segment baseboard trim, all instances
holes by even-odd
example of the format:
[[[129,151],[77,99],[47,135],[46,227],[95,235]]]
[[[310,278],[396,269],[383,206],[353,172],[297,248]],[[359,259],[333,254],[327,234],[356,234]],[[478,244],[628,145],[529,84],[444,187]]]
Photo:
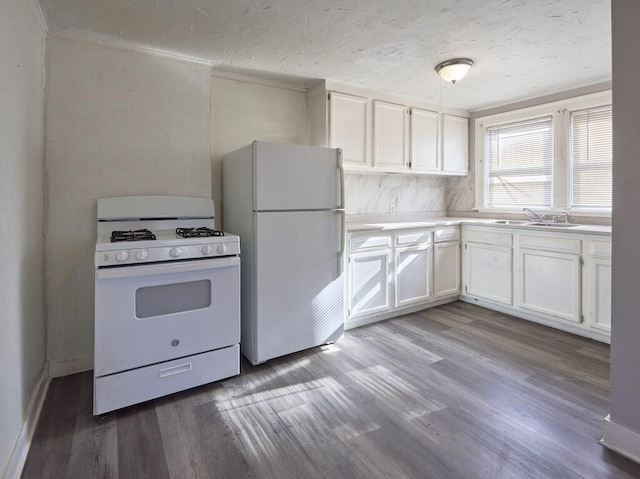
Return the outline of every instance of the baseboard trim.
[[[345,321],[344,327],[345,331],[351,329],[400,316],[420,311],[445,304],[457,301],[459,297],[457,295],[440,299],[427,303],[421,303],[417,305],[407,307],[389,312],[384,312],[347,321]]]
[[[607,333],[602,333],[582,327],[573,323],[566,322],[560,319],[556,320],[532,313],[517,309],[512,306],[503,305],[471,296],[462,294],[459,299],[464,302],[507,314],[515,317],[544,325],[556,329],[605,343],[610,344],[610,337]]]
[[[50,382],[47,370],[46,364],[42,369],[41,373],[34,387],[25,412],[25,417],[20,431],[16,439],[5,468],[0,477],[3,479],[11,479],[20,477],[28,454],[33,436],[42,408]]]
[[[82,357],[58,361],[49,361],[49,377],[54,378],[61,377],[81,372],[92,370],[94,366],[93,356],[86,356]]]
[[[611,421],[609,414],[603,421],[603,436],[599,443],[604,446],[640,464],[640,434],[630,430],[616,423]]]

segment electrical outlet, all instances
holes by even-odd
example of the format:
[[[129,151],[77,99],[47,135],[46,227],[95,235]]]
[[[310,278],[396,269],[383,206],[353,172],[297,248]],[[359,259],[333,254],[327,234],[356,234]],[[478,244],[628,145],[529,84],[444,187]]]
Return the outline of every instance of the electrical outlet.
[[[396,211],[396,207],[395,203],[391,203],[390,205],[389,203],[389,213],[395,213]]]

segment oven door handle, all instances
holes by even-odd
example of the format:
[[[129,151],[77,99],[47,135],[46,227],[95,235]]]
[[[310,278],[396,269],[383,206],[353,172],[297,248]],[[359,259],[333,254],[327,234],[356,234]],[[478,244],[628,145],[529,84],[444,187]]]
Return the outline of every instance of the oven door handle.
[[[96,279],[101,280],[107,279],[128,278],[158,275],[176,273],[186,273],[205,270],[235,266],[240,264],[240,258],[236,256],[213,259],[182,262],[170,262],[157,264],[153,264],[130,266],[126,266],[98,269],[96,272]]]

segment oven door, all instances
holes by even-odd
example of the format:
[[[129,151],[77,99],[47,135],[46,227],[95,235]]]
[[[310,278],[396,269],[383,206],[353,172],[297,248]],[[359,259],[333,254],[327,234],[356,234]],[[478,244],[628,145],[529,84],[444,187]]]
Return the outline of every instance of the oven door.
[[[100,269],[96,271],[95,290],[95,376],[102,376],[122,371],[238,344],[240,339],[240,257],[228,257],[224,258]]]

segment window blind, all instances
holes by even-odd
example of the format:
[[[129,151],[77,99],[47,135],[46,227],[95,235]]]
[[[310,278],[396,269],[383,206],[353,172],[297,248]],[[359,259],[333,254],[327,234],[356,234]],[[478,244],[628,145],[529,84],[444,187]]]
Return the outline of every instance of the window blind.
[[[612,106],[598,108],[572,112],[571,119],[570,157],[571,169],[571,207],[586,209],[611,209],[612,200]]]
[[[487,206],[502,207],[550,207],[552,203],[553,128],[553,119],[551,115],[534,119],[489,127],[487,131],[486,155],[487,163]]]

